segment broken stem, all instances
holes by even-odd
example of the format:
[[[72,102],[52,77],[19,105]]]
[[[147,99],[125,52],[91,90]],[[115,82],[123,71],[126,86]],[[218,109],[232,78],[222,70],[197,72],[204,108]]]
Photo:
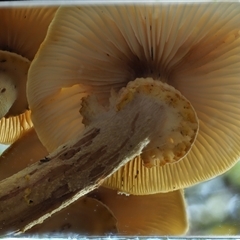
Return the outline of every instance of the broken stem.
[[[109,176],[118,169],[132,159],[140,154],[142,150],[149,142],[153,132],[159,131],[163,124],[164,120],[161,113],[162,109],[154,98],[138,95],[133,99],[122,109],[118,111],[113,107],[107,112],[102,114],[83,131],[79,138],[69,142],[65,145],[60,147],[50,155],[10,177],[0,182],[0,234],[17,233],[27,230],[36,224],[41,222],[52,214],[60,210],[96,188]]]

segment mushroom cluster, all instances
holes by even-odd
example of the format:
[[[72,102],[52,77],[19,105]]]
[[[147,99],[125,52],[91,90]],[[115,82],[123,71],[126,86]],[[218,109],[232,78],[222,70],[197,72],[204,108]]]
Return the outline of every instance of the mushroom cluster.
[[[14,130],[6,133],[3,142],[10,142],[32,126],[29,108],[35,129],[31,128],[0,157],[0,177],[5,178],[57,149],[78,136],[88,126],[94,122],[115,104],[119,112],[132,100],[132,96],[142,96],[146,93],[161,102],[161,114],[148,116],[161,122],[162,128],[148,136],[151,140],[141,153],[106,179],[101,187],[49,218],[44,223],[33,228],[30,233],[55,231],[100,234],[110,231],[126,235],[184,234],[188,226],[185,208],[184,195],[181,189],[211,178],[224,172],[236,163],[239,157],[238,143],[240,139],[238,132],[239,125],[238,116],[240,112],[240,84],[239,80],[240,64],[240,6],[236,3],[197,3],[185,4],[148,3],[150,4],[116,4],[62,7],[58,9],[44,40],[47,27],[57,9],[51,8],[50,13],[46,10],[33,9],[33,15],[18,8],[16,15],[13,9],[0,9],[0,15],[9,20],[15,15],[17,19],[15,34],[24,32],[20,19],[29,19],[28,33],[18,42],[18,35],[6,40],[0,39],[1,54],[0,65],[0,100],[1,134],[5,127],[17,121],[12,119],[21,119],[23,126],[17,125],[21,132]],[[34,24],[37,18],[48,20],[42,33]],[[23,44],[34,34],[42,36],[38,43]],[[92,226],[84,225],[84,216],[95,219]],[[116,140],[121,131],[109,134],[109,141]],[[21,155],[23,148],[30,149],[30,140],[33,152]],[[9,24],[5,24],[0,31],[10,32]],[[23,84],[17,83],[16,76],[24,79]],[[22,91],[26,97],[22,100],[18,99]],[[31,52],[26,47],[32,45],[35,51]],[[107,224],[101,223],[102,217],[106,217]],[[119,93],[122,97],[116,105],[116,100]],[[121,119],[121,125],[125,126],[125,119]],[[25,94],[27,84],[27,99]],[[27,118],[29,124],[24,123]],[[82,223],[80,228],[77,222]],[[96,161],[99,156],[95,154]]]
[[[83,130],[85,126],[81,112],[81,107],[86,96],[94,96],[104,109],[108,107],[109,98],[132,81],[138,78],[149,78],[163,83],[176,89],[188,100],[198,116],[199,130],[195,142],[190,139],[189,132],[180,131],[168,136],[162,143],[162,150],[167,145],[168,153],[164,157],[155,149],[160,146],[153,143],[154,150],[145,149],[142,154],[135,158],[107,179],[103,185],[121,192],[140,195],[171,191],[187,187],[212,178],[226,171],[238,161],[240,154],[238,145],[240,138],[239,134],[240,94],[239,74],[240,68],[240,5],[236,3],[174,3],[170,4],[162,3],[150,3],[148,4],[118,4],[62,7],[58,10],[45,39],[29,70],[27,88],[29,104],[32,114],[32,120],[41,141],[48,151],[53,152],[58,146],[76,137]],[[166,118],[167,122],[177,123],[178,118]],[[180,156],[176,162],[171,160],[176,154]],[[180,144],[183,140],[189,141],[190,145]],[[150,116],[157,119],[161,116]],[[114,133],[110,138],[118,134]],[[177,150],[173,151],[175,145]]]
[[[57,7],[2,7],[0,10],[0,19],[1,23],[0,34],[0,143],[9,144],[13,142],[20,137],[23,132],[32,127],[31,117],[26,96],[26,87],[27,75],[30,64],[46,34],[49,24],[53,18]]]

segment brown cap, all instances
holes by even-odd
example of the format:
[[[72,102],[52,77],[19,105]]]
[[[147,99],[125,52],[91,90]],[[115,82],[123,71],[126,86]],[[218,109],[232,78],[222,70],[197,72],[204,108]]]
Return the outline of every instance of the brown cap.
[[[5,178],[9,177],[14,174],[28,166],[48,155],[47,151],[41,143],[34,129],[35,128],[31,128],[27,130],[13,143],[0,155],[0,181]]]
[[[100,236],[109,235],[111,234],[116,235],[118,232],[116,224],[117,222],[116,218],[114,217],[112,213],[106,205],[96,199],[88,197],[83,197],[45,220],[42,224],[35,225],[34,227],[26,232],[26,234],[39,234],[37,235],[46,234],[49,236],[57,236],[62,237],[66,234],[75,234],[87,236],[91,235]]]
[[[90,196],[97,198],[107,206],[113,213],[117,220],[117,226],[120,235],[148,236],[159,235],[178,235],[186,233],[188,229],[188,223],[185,203],[183,191],[179,190],[171,192],[154,194],[142,196],[127,195],[119,193],[114,190],[101,187],[90,193]]]
[[[29,117],[28,105],[26,97],[26,90],[27,72],[31,62],[46,34],[48,26],[52,19],[57,8],[55,7],[2,7],[0,10],[0,20],[1,24],[0,33],[0,101],[1,105],[0,112],[0,125],[1,131],[0,138],[0,142],[8,144],[14,141],[27,129],[32,126]],[[8,129],[4,129],[7,125]]]
[[[226,171],[238,161],[240,155],[239,142],[240,88],[239,82],[240,66],[240,33],[239,29],[240,15],[240,5],[236,3],[223,3],[185,4],[181,3],[177,4],[156,3],[143,5],[138,4],[70,7],[61,7],[57,13],[47,37],[41,46],[38,56],[30,67],[28,87],[28,96],[34,124],[41,140],[50,152],[70,139],[77,137],[84,127],[81,123],[82,117],[79,113],[82,97],[94,93],[99,102],[107,106],[112,88],[116,91],[126,86],[128,82],[140,77],[148,77],[165,82],[178,90],[189,100],[196,112],[199,119],[199,132],[196,140],[189,154],[179,162],[150,168],[144,167],[140,157],[134,159],[110,177],[104,184],[124,192],[142,194],[170,191],[176,189],[183,188],[214,177]]]
[[[1,29],[0,30],[0,49],[6,51],[12,52],[22,56],[32,61],[40,45],[44,39],[49,25],[52,20],[57,9],[57,7],[48,7],[26,6],[24,7],[4,7],[0,8]]]

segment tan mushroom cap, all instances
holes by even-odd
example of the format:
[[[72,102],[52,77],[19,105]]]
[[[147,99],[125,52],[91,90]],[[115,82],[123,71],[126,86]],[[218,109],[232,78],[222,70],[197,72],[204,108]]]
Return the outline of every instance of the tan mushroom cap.
[[[26,90],[27,74],[30,64],[29,60],[17,54],[4,51],[0,50],[0,120],[0,143],[10,143],[19,137],[22,132],[28,129],[33,125],[30,118],[30,112],[26,109],[28,109],[28,105],[26,95]]]
[[[50,6],[46,7],[33,6],[17,7],[9,6],[11,7],[4,7],[0,8],[0,18],[1,22],[0,35],[0,49],[6,51],[13,52],[26,58],[31,61],[32,61],[40,45],[44,39],[50,22],[51,22],[57,9],[57,7]]]
[[[240,7],[238,3],[201,3],[178,4],[157,3],[144,5],[115,5],[71,7],[61,7],[52,23],[47,36],[29,70],[28,95],[29,103],[32,110],[32,118],[39,136],[46,148],[50,151],[54,150],[60,145],[77,136],[84,126],[81,124],[82,118],[79,113],[82,97],[94,93],[100,102],[107,105],[111,90],[117,91],[138,77],[150,77],[154,79],[163,81],[180,91],[190,102],[194,108],[199,119],[199,131],[196,141],[189,154],[179,162],[158,167],[145,168],[139,158],[134,159],[118,171],[105,182],[105,186],[111,187],[123,192],[140,194],[164,192],[187,187],[202,181],[209,179],[226,171],[238,161],[240,155],[239,144],[240,86],[239,82],[240,66],[240,17],[239,13]]]
[[[0,33],[0,102],[1,106],[0,111],[0,142],[7,144],[11,143],[17,139],[23,132],[32,126],[29,116],[28,105],[26,97],[26,89],[27,73],[29,66],[46,34],[49,24],[53,18],[57,7],[42,7],[30,6],[28,7],[4,7],[0,8],[0,20],[1,24]]]
[[[111,234],[116,235],[118,232],[116,225],[117,221],[110,210],[101,202],[95,199],[88,197],[83,197],[57,213],[45,220],[42,224],[36,225],[31,229],[26,232],[26,234],[46,234],[50,236],[61,236],[68,233],[75,234],[79,234],[85,236],[91,235],[100,236],[109,235]]]
[[[23,133],[20,138],[19,138],[6,149],[0,156],[0,181],[14,174],[28,166],[48,155],[48,153],[44,146],[41,143],[34,129],[35,128],[30,128]]]
[[[150,236],[169,235],[183,235],[188,229],[188,221],[186,213],[186,209],[183,190],[179,190],[171,192],[154,194],[143,196],[139,196],[120,194],[117,191],[101,187],[92,192],[89,196],[95,197],[105,204],[110,208],[117,220],[117,227],[120,235]]]
[[[6,119],[11,116],[15,116],[21,114],[28,109],[28,105],[26,95],[26,89],[27,75],[30,64],[29,60],[17,54],[13,53],[8,53],[10,52],[0,50],[0,96],[5,94],[7,97],[11,97],[11,93],[16,93],[13,97],[11,106],[7,106],[9,101],[1,102],[0,110],[6,106],[7,108],[7,112],[5,115]],[[7,86],[13,87],[8,90]],[[6,83],[11,81],[11,84]],[[3,114],[0,118],[4,116]]]

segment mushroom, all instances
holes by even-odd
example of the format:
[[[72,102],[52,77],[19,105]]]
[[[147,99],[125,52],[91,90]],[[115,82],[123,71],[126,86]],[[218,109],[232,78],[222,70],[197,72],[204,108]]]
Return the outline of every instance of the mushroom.
[[[172,192],[147,195],[145,196],[127,195],[119,193],[115,190],[113,190],[108,188],[100,187],[88,195],[98,199],[110,208],[117,220],[117,227],[120,235],[134,236],[169,235],[183,235],[188,229],[188,222],[185,209],[185,204],[183,190],[177,190]]]
[[[21,170],[37,161],[47,155],[48,155],[48,153],[44,146],[43,146],[39,140],[37,135],[33,127],[24,132],[21,136],[4,151],[0,156],[0,181],[6,178],[11,176]]]
[[[240,89],[239,79],[240,67],[240,31],[239,27],[240,17],[239,13],[240,7],[239,3],[170,3],[151,3],[147,4],[133,4],[121,5],[115,4],[74,7],[60,7],[43,43],[29,70],[27,88],[27,94],[32,115],[32,119],[40,139],[48,151],[52,151],[62,144],[75,137],[83,130],[82,117],[79,112],[83,97],[93,94],[106,109],[112,92],[117,92],[129,82],[139,78],[150,78],[170,85],[179,91],[191,103],[197,114],[199,122],[199,130],[197,138],[187,155],[179,161],[172,163],[147,167],[143,165],[141,156],[134,159],[124,166],[105,181],[103,185],[123,192],[135,194],[146,194],[170,191],[187,187],[212,178],[226,171],[238,161],[240,155],[239,140]]]
[[[32,126],[26,95],[26,88],[27,74],[30,64],[46,34],[48,26],[54,15],[57,8],[55,7],[36,7],[4,7],[0,8],[0,20],[1,24],[0,33],[0,133],[0,142],[6,144],[12,143],[26,130]]]

